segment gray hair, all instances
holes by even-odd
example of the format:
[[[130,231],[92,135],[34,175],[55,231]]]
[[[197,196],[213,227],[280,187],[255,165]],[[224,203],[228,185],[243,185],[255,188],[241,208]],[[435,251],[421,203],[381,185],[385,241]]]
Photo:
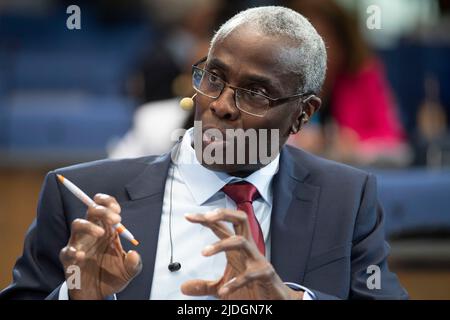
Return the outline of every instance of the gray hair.
[[[210,50],[216,42],[223,39],[238,27],[244,25],[256,26],[264,35],[287,37],[294,42],[295,51],[288,50],[283,60],[293,62],[289,67],[293,72],[299,76],[299,85],[298,92],[312,92],[317,94],[319,92],[324,80],[326,71],[326,61],[327,57],[324,43],[321,37],[307,19],[299,13],[293,10],[279,6],[266,6],[262,7],[251,8],[240,12],[224,23],[215,34],[211,41]]]

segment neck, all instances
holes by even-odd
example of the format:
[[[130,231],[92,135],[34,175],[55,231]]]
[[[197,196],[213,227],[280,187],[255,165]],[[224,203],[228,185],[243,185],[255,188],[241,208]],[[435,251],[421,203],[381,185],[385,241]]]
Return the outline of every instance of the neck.
[[[219,172],[223,172],[231,176],[237,177],[244,178],[248,176],[265,166],[260,164],[246,165],[242,166],[242,165],[237,166],[223,165],[212,164],[210,165],[203,163],[202,162],[202,166],[210,170]]]
[[[238,171],[236,172],[227,172],[229,175],[237,177],[244,178],[252,174],[255,171]]]

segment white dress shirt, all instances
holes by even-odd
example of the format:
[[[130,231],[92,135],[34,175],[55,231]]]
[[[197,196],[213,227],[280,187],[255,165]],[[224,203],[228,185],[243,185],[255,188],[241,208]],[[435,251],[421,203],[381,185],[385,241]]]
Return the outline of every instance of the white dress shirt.
[[[255,215],[261,227],[266,246],[266,256],[270,261],[270,225],[272,209],[272,180],[278,170],[279,162],[279,154],[273,161],[263,168],[244,178],[235,177],[223,172],[211,171],[198,162],[192,144],[192,128],[184,134],[177,158],[171,165],[165,187],[163,209],[160,226],[150,299],[205,299],[205,297],[195,297],[184,295],[179,288],[185,281],[194,279],[217,280],[222,276],[226,265],[226,258],[223,252],[210,257],[204,257],[201,253],[203,248],[219,240],[210,229],[201,225],[188,222],[183,215],[187,213],[204,213],[219,208],[236,209],[236,204],[221,191],[222,187],[231,182],[246,181],[254,185],[262,196],[253,202]],[[169,226],[171,185],[172,179],[172,227],[173,252],[174,262],[181,263],[181,269],[175,272],[168,271],[168,266],[170,262],[170,241]],[[289,282],[290,288],[305,290],[304,299],[310,300],[313,294],[306,288]],[[67,289],[64,282],[59,294],[59,299],[67,298]],[[232,231],[232,225],[228,224]],[[212,296],[206,299],[214,299]]]

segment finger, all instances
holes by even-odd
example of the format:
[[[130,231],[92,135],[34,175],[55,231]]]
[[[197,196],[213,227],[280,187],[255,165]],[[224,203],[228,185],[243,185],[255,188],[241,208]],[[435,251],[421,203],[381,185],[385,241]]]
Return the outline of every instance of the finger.
[[[124,266],[130,280],[136,276],[141,272],[142,268],[142,261],[140,256],[136,251],[132,250],[131,250],[126,253],[124,261]]]
[[[71,236],[69,240],[69,245],[75,246],[77,244],[78,240],[82,238],[87,235],[91,236],[96,239],[97,239],[105,235],[105,229],[87,220],[78,218],[73,221],[71,225]]]
[[[77,250],[81,250],[90,256],[102,242],[101,239],[109,239],[108,232],[103,228],[89,221],[82,219],[77,219],[72,222],[71,229],[71,234],[68,243],[68,245],[73,247]]]
[[[117,232],[113,232],[111,235],[112,239],[111,244],[110,243],[111,248],[116,250],[117,252],[125,254],[125,252],[122,247],[120,238]]]
[[[197,215],[191,214],[186,214],[185,217],[187,220],[193,223],[197,223],[201,224],[206,227],[210,228],[219,239],[224,239],[234,235],[234,232],[229,229],[224,223],[220,222],[216,222],[212,223],[208,222],[201,222],[198,220],[204,221],[204,220],[201,216],[199,219],[195,217]]]
[[[121,208],[119,204],[115,198],[111,196],[106,194],[99,193],[94,196],[94,202],[98,204],[108,208],[117,214],[120,214],[121,210]]]
[[[235,233],[227,227],[224,223],[220,222],[215,222],[217,223],[210,223],[202,224],[206,227],[210,228],[217,237],[222,240],[230,237],[235,235]]]
[[[242,236],[236,235],[231,237],[221,240],[211,245],[209,245],[202,250],[202,254],[205,256],[211,256],[216,254],[220,252],[225,252],[229,251],[238,250],[244,253],[249,257],[255,259],[263,257],[259,252],[259,251],[254,242],[249,241],[248,239]]]
[[[120,215],[109,208],[102,205],[95,205],[97,206],[92,206],[88,208],[87,213],[87,220],[94,222],[102,221],[104,224],[111,225],[111,226],[121,221],[121,217]]]
[[[241,235],[247,237],[250,235],[250,230],[249,228],[247,214],[242,211],[229,209],[221,208],[205,214],[207,221],[215,222],[216,221],[224,221],[232,223],[234,230],[236,235]]]
[[[251,271],[239,276],[232,279],[226,283],[218,290],[218,294],[221,298],[225,296],[233,293],[241,288],[250,284],[255,281],[259,281],[260,280],[264,281],[268,281],[272,278],[274,274],[274,270],[268,267],[264,267],[257,270]]]
[[[217,294],[217,289],[218,281],[208,281],[206,280],[196,279],[194,280],[189,280],[185,282],[181,285],[181,292],[186,295],[193,296],[203,296],[207,295],[216,296]]]
[[[82,263],[84,261],[85,255],[84,251],[78,250],[75,247],[71,246],[65,246],[60,252],[60,253],[59,257],[62,264],[66,267],[70,265],[78,265]]]
[[[234,231],[237,235],[241,235],[248,236],[250,233],[247,216],[245,212],[237,210],[225,209],[226,208],[221,208],[213,211],[208,212],[204,214],[195,214],[189,217],[191,222],[204,223],[212,223],[222,221],[229,222],[233,224]]]

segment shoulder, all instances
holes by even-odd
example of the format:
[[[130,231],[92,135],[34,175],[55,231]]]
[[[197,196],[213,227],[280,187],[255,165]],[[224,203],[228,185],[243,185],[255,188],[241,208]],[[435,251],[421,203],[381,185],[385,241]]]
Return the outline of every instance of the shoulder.
[[[128,200],[128,196],[126,190],[126,186],[143,176],[148,180],[149,186],[167,173],[170,161],[170,153],[159,156],[149,156],[137,158],[123,159],[107,159],[84,163],[57,169],[51,172],[47,176],[47,181],[56,181],[55,174],[61,174],[72,182],[89,195],[93,196],[97,193],[105,193],[113,196],[122,201]],[[65,188],[58,188],[64,193],[66,193]]]
[[[150,165],[154,163],[162,160],[163,156],[147,156],[143,157],[134,158],[112,159],[105,159],[82,163],[60,168],[54,170],[55,173],[62,174],[80,175],[87,174],[103,175],[108,174],[113,174],[117,175],[124,172],[130,172],[141,169]]]
[[[286,145],[284,150],[289,154],[291,159],[299,166],[303,167],[307,174],[307,180],[310,184],[323,186],[325,184],[333,186],[337,186],[345,184],[350,185],[358,185],[360,186],[366,183],[371,174],[360,169],[341,163],[323,158],[312,154],[298,148]]]

